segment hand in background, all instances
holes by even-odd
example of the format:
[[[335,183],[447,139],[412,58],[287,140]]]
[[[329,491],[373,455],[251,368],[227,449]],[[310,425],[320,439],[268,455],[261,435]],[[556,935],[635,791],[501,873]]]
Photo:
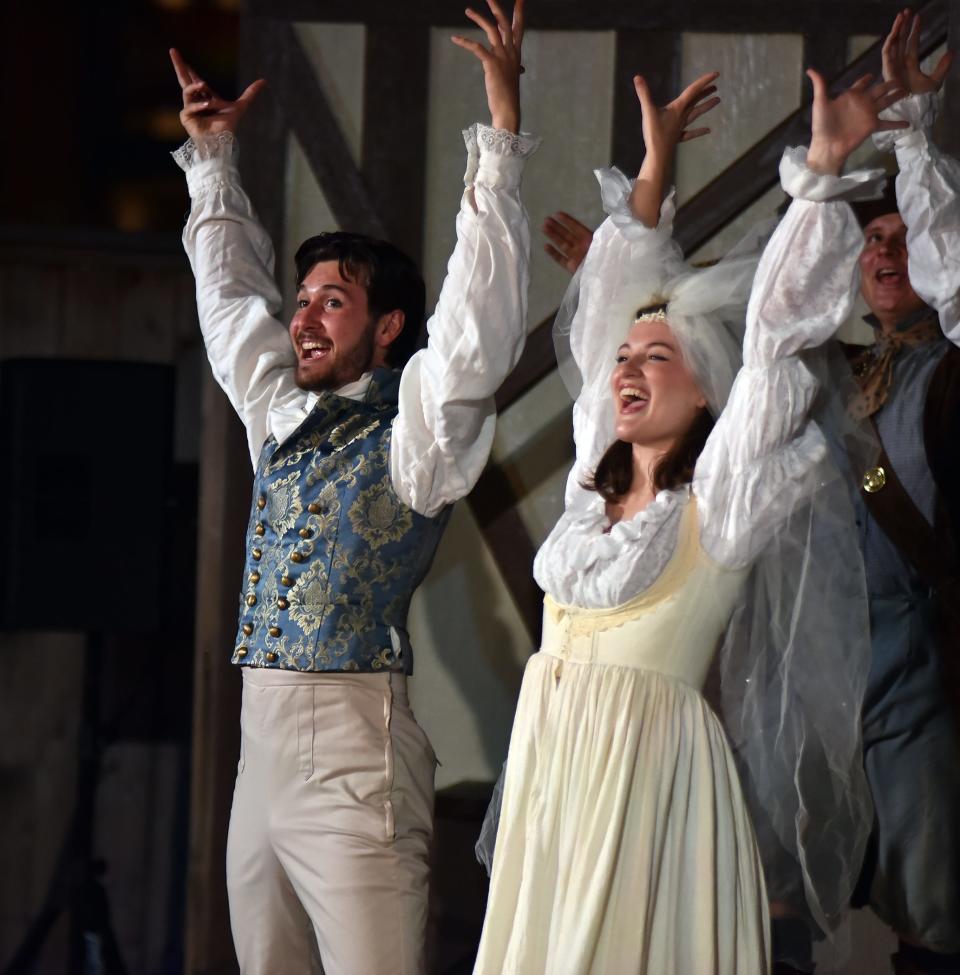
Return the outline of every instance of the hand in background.
[[[519,133],[520,114],[519,77],[522,72],[521,51],[524,28],[523,12],[525,0],[515,0],[512,23],[508,21],[497,0],[486,0],[496,22],[483,17],[468,7],[465,15],[483,30],[490,45],[489,49],[480,43],[457,35],[451,37],[452,42],[475,55],[482,64],[487,98],[493,127]]]
[[[563,211],[559,211],[547,217],[542,229],[549,241],[544,247],[548,255],[558,264],[571,274],[575,273],[587,254],[593,235],[590,229],[575,218]]]
[[[952,62],[952,52],[946,52],[929,75],[920,68],[919,57],[920,15],[906,9],[897,15],[882,48],[883,77],[887,81],[893,81],[908,94],[922,94],[936,91],[940,89]]]
[[[176,49],[170,49],[170,56],[182,90],[183,108],[179,117],[186,132],[193,139],[226,131],[235,133],[240,121],[254,99],[266,83],[263,79],[255,80],[234,102],[220,98],[191,68]]]
[[[812,170],[824,174],[839,175],[849,155],[873,132],[904,128],[909,124],[903,121],[885,121],[878,116],[881,111],[905,96],[906,92],[896,80],[880,81],[872,84],[872,75],[864,75],[847,90],[835,98],[830,98],[824,78],[812,68],[806,72],[813,85],[812,134],[806,165]]]

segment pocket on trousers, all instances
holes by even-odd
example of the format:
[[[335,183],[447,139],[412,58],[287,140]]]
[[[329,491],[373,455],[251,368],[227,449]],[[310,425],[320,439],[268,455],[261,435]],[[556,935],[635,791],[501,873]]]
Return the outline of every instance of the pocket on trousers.
[[[243,731],[241,727],[239,755],[237,769],[237,776],[239,777],[243,772],[245,765],[245,748]]]
[[[298,762],[298,769],[305,781],[309,780],[315,771],[314,753],[316,729],[315,712],[316,704],[313,687],[296,687],[296,703]]]
[[[322,809],[325,828],[366,839],[380,844],[394,840],[394,749],[390,730],[392,694],[374,674],[362,680],[345,680],[315,686],[310,724],[298,715],[298,741],[301,770],[318,805]],[[313,759],[308,769],[305,759],[308,755]]]

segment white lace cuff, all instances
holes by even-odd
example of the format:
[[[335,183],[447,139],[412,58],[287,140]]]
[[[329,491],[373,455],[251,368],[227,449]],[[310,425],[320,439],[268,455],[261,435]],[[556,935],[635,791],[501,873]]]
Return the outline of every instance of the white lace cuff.
[[[915,144],[925,137],[929,138],[941,106],[942,96],[940,92],[913,94],[890,106],[879,114],[883,120],[905,121],[909,123],[909,128],[874,133],[872,137],[875,147],[879,150],[888,152]]]
[[[783,190],[793,198],[817,202],[879,199],[882,195],[885,172],[881,169],[858,170],[842,176],[816,173],[807,167],[807,146],[785,148],[780,165],[780,179]]]
[[[540,147],[541,139],[526,133],[514,133],[475,122],[470,128],[463,130],[462,134],[468,155],[464,183],[468,188],[478,181],[488,186],[515,186],[519,184],[526,159]]]
[[[239,154],[239,144],[232,132],[221,132],[216,134],[187,140],[181,147],[171,154],[174,160],[186,174],[190,195],[193,199],[206,188],[220,180],[227,169],[235,170],[238,164]]]
[[[630,179],[615,166],[604,169],[598,169],[593,172],[600,183],[602,207],[622,235],[629,240],[636,240],[646,237],[656,237],[668,239],[672,236],[674,219],[676,210],[675,188],[671,187],[661,207],[659,223],[655,229],[646,226],[634,216],[630,206],[629,198],[635,181]]]

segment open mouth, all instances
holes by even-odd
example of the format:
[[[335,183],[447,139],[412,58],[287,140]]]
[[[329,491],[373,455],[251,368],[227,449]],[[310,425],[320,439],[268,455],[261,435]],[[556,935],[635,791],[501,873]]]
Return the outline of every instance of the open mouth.
[[[622,414],[635,413],[644,409],[647,405],[649,401],[649,396],[643,391],[637,387],[629,386],[622,386],[619,392],[619,409]]]
[[[315,340],[303,340],[299,346],[299,357],[302,362],[310,362],[322,360],[329,355],[332,350],[332,346],[328,343]]]
[[[881,284],[886,285],[898,285],[902,284],[904,280],[904,276],[902,272],[891,268],[881,268],[875,274],[875,280]]]

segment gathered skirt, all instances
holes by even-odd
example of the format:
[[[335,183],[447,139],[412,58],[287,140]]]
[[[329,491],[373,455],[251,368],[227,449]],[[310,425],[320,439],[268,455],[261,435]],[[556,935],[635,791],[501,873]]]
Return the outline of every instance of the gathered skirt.
[[[715,714],[697,690],[677,678],[641,668],[571,660],[540,651],[528,661],[512,734],[487,912],[474,975],[762,975],[769,970],[769,923],[762,867],[728,740]]]

